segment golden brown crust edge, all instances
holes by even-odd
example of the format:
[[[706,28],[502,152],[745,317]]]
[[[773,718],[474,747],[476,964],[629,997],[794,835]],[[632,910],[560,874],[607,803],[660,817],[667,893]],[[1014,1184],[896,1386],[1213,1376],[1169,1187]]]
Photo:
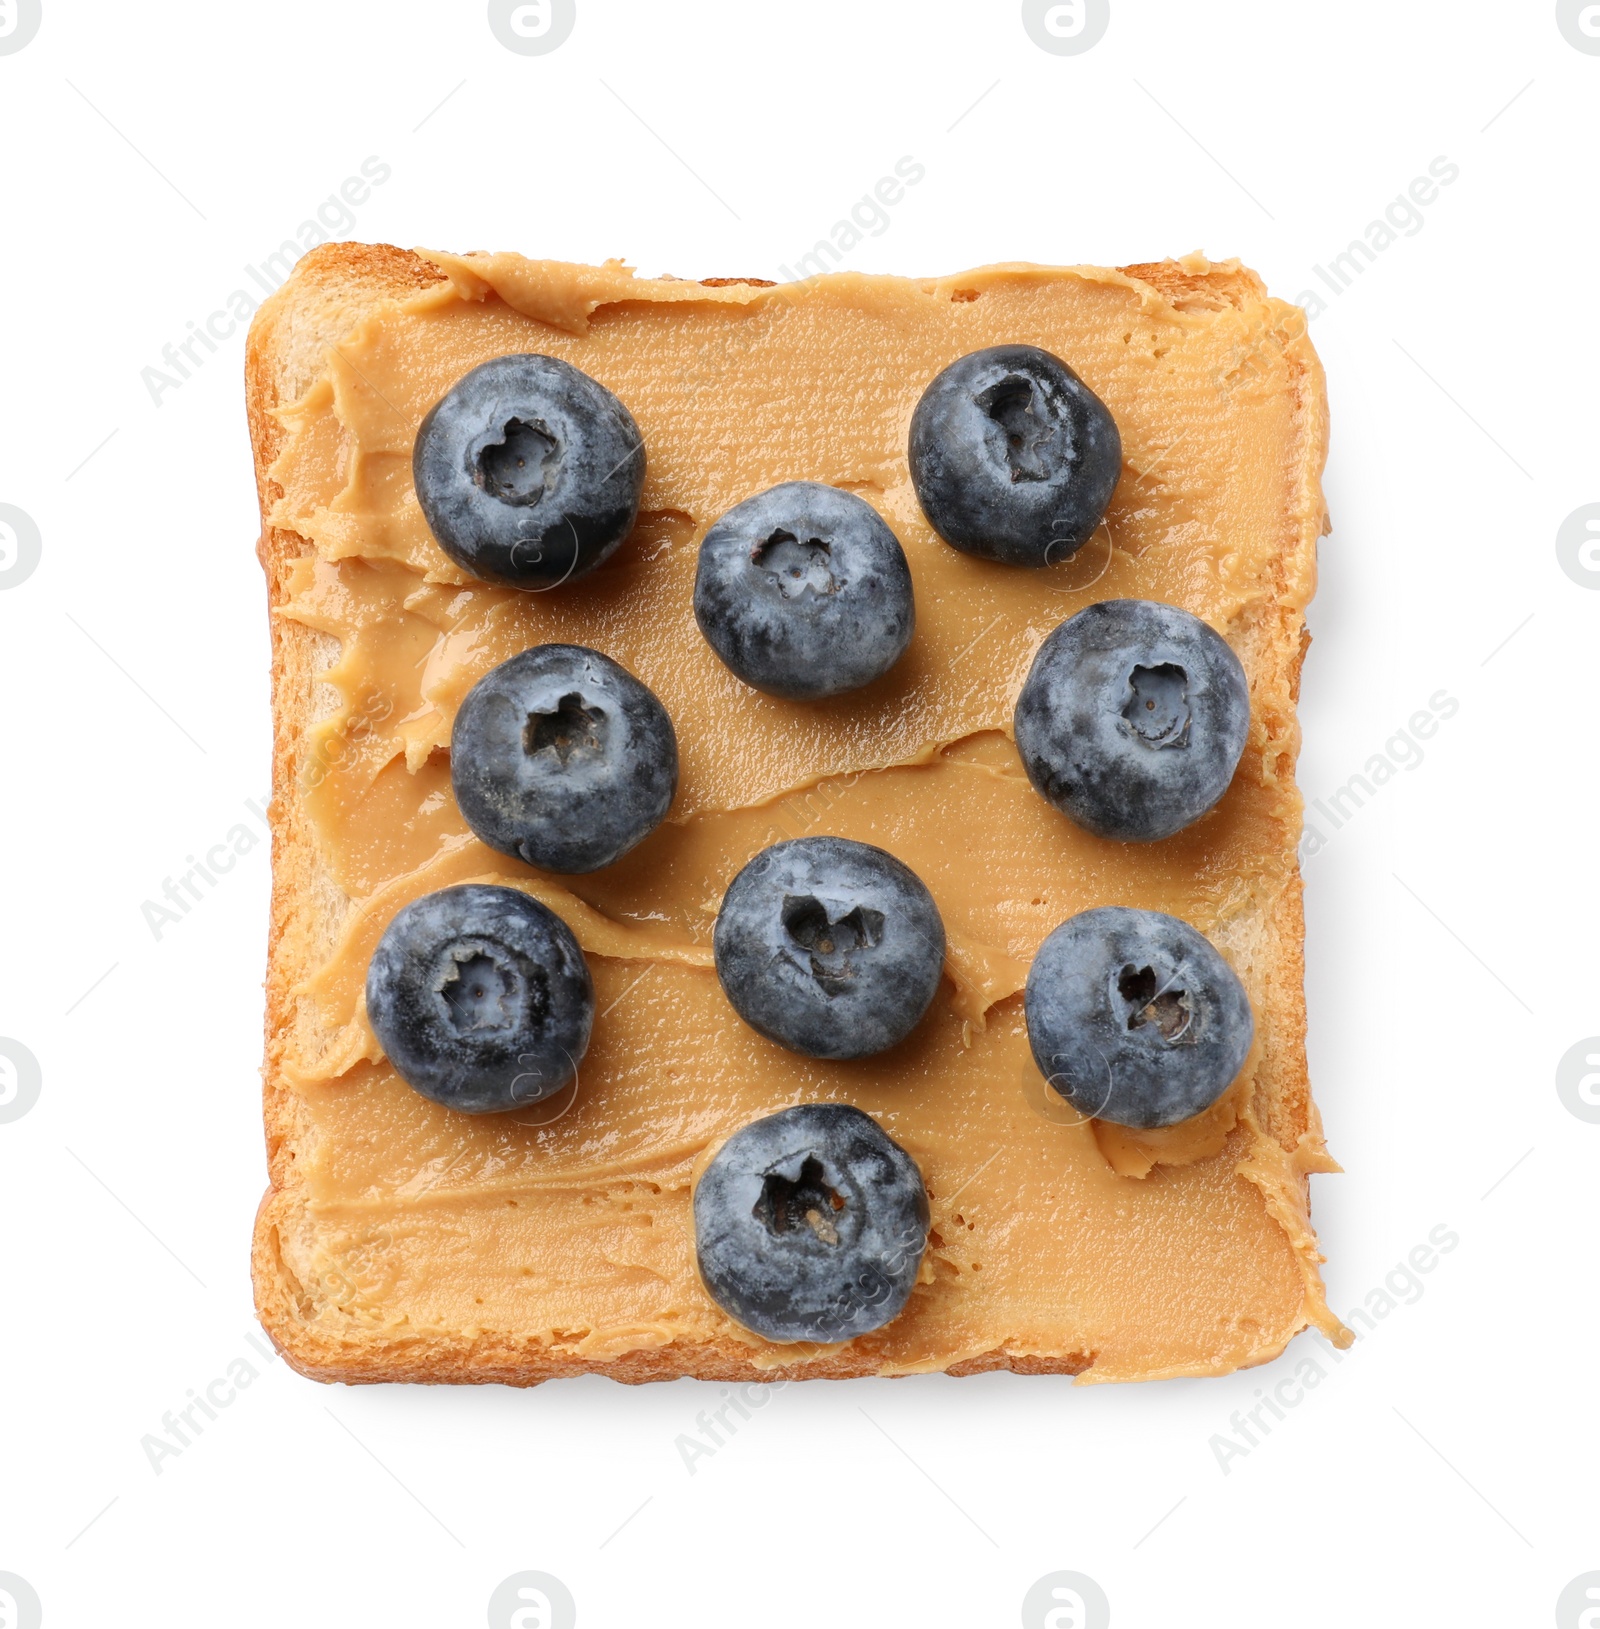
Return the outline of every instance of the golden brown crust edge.
[[[285,436],[274,410],[295,400],[321,371],[325,350],[374,307],[444,280],[437,268],[415,253],[387,245],[327,244],[302,257],[290,279],[258,310],[248,335],[245,368],[246,404],[262,522],[258,552],[268,584],[273,719],[272,876],[266,985],[263,1102],[270,1184],[257,1215],[251,1256],[255,1303],[263,1327],[292,1368],[312,1379],[350,1383],[500,1383],[520,1386],[596,1372],[628,1384],[685,1377],[743,1382],[796,1378],[857,1378],[879,1372],[871,1360],[846,1348],[779,1367],[756,1367],[747,1348],[734,1339],[679,1343],[596,1362],[498,1336],[383,1335],[357,1327],[338,1335],[306,1321],[306,1300],[282,1255],[281,1235],[303,1211],[294,1170],[298,1099],[282,1078],[281,1065],[292,1015],[283,947],[328,945],[336,924],[297,787],[324,644],[320,636],[275,614],[286,598],[289,564],[312,548],[300,535],[267,523],[279,490],[268,474]],[[1263,1126],[1291,1153],[1303,1138],[1321,1139],[1304,1053],[1303,916],[1298,872],[1265,927],[1287,1025],[1273,1060],[1276,1090]],[[1303,331],[1285,347],[1294,365],[1302,434],[1300,469],[1318,504],[1328,425],[1321,371]],[[1261,287],[1249,273],[1195,274],[1174,261],[1123,268],[1176,303],[1226,305],[1243,277],[1255,294]],[[990,1371],[1077,1375],[1093,1367],[1093,1352],[1043,1359],[994,1351],[948,1367],[953,1377]],[[1300,612],[1279,600],[1274,629],[1258,631],[1297,700],[1306,639]],[[1304,1321],[1252,1357],[1256,1363],[1272,1360]],[[1299,742],[1278,743],[1292,764]],[[709,287],[743,280],[769,287],[757,279],[708,279]]]

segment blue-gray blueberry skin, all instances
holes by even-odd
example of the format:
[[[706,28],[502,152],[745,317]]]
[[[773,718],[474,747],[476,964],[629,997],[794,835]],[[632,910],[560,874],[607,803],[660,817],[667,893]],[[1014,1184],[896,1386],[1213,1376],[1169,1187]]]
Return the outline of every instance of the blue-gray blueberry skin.
[[[925,516],[935,532],[959,550],[1007,564],[1040,567],[1069,560],[1095,532],[1104,516],[1121,473],[1121,436],[1109,409],[1064,361],[1033,345],[1003,345],[972,353],[950,364],[928,385],[913,414],[909,443],[910,473]]]
[[[1090,833],[1115,840],[1145,842],[1163,839],[1187,827],[1215,806],[1230,786],[1249,731],[1249,690],[1243,667],[1225,641],[1204,622],[1181,609],[1149,601],[1114,600],[1093,604],[1056,628],[1039,649],[1015,706],[1013,734],[1027,774],[1040,794]]]
[[[700,1178],[693,1199],[698,1267],[711,1298],[736,1321],[772,1342],[843,1342],[883,1326],[899,1314],[910,1295],[927,1242],[929,1211],[923,1179],[914,1161],[870,1116],[849,1105],[808,1103],[748,1124],[727,1140]]]
[[[603,562],[629,533],[637,516],[646,463],[643,440],[629,411],[613,393],[569,363],[544,355],[520,354],[499,357],[470,371],[432,408],[420,426],[413,448],[413,484],[427,523],[446,554],[476,578],[540,592],[582,576]]]
[[[1163,913],[1108,906],[1071,917],[1048,935],[1034,960],[1026,986],[1025,1015],[1033,1058],[1050,1085],[1083,1115],[1142,1130],[1178,1124],[1211,1107],[1237,1077],[1249,1053],[1254,1035],[1253,1013],[1243,985],[1209,940],[1188,924]]]
[[[529,648],[491,670],[471,689],[461,705],[452,730],[450,774],[458,807],[470,828],[486,845],[542,869],[567,874],[589,873],[612,863],[655,829],[669,810],[678,783],[678,752],[672,722],[654,693],[625,669],[599,652],[580,646],[549,644]]]
[[[792,1051],[817,1058],[844,1060],[875,1054],[902,1041],[922,1019],[937,989],[945,956],[945,932],[938,909],[922,881],[897,858],[874,846],[829,835],[784,841],[759,853],[740,871],[726,891],[714,929],[713,946],[717,974],[733,1008],[756,1031]]]
[[[859,688],[886,673],[905,651],[914,631],[914,597],[910,571],[899,540],[873,507],[855,495],[821,483],[798,481],[777,486],[735,505],[708,530],[699,550],[694,597],[695,617],[707,641],[736,676],[765,693],[790,700],[813,700]]]
[[[586,959],[568,926],[546,906],[517,890],[470,883],[421,896],[398,912],[379,941],[368,967],[365,996],[369,1020],[392,1066],[417,1092],[453,1110],[475,1114],[503,1112],[537,1102],[562,1089],[573,1077],[590,1040],[595,996]]]

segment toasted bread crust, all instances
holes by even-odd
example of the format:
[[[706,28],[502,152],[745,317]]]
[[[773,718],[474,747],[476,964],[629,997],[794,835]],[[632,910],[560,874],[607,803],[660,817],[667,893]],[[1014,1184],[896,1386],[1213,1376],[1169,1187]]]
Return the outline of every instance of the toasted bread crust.
[[[298,398],[322,369],[325,352],[375,307],[445,280],[422,256],[390,245],[325,244],[300,259],[290,280],[259,309],[248,335],[245,370],[246,402],[263,528],[257,550],[267,578],[272,661],[272,883],[266,984],[263,1102],[270,1184],[257,1216],[252,1259],[256,1309],[264,1327],[291,1367],[321,1381],[536,1384],[548,1379],[599,1373],[628,1384],[683,1377],[746,1382],[800,1378],[852,1378],[878,1373],[875,1361],[847,1347],[780,1366],[754,1364],[750,1348],[733,1339],[681,1342],[599,1361],[553,1351],[539,1342],[483,1333],[394,1335],[352,1323],[337,1334],[309,1320],[310,1304],[284,1258],[281,1239],[306,1223],[307,1201],[294,1165],[302,1124],[297,1096],[284,1079],[283,1064],[293,1013],[290,992],[302,968],[331,946],[348,902],[319,866],[315,835],[297,794],[310,725],[318,714],[317,675],[331,651],[326,637],[276,613],[287,599],[290,563],[313,550],[308,541],[267,521],[280,490],[268,475],[286,434],[274,411]],[[1302,891],[1297,874],[1265,927],[1276,1002],[1287,1018],[1284,1053],[1257,1105],[1264,1129],[1288,1152],[1321,1135],[1305,1069]],[[1194,273],[1174,261],[1122,268],[1176,303],[1219,309],[1257,281],[1243,272]],[[1316,489],[1326,440],[1326,410],[1314,361],[1289,347],[1301,426],[1304,478]],[[1301,615],[1279,596],[1275,624],[1254,631],[1255,656],[1284,677],[1296,699],[1306,644]],[[1081,1374],[1095,1362],[1093,1352],[1046,1359],[994,1351],[948,1367],[957,1376],[999,1369],[1028,1374]],[[762,279],[704,279],[713,288],[740,282],[772,287]],[[1267,1362],[1283,1348],[1275,1339],[1251,1360]]]

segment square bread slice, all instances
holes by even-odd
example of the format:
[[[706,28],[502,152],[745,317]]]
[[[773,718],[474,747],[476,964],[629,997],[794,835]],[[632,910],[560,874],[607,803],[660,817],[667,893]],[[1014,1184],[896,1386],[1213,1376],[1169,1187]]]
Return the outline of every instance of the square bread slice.
[[[1107,269],[1004,265],[928,281],[838,273],[799,284],[635,278],[630,270],[339,243],[312,251],[255,317],[246,378],[271,611],[274,841],[264,1083],[270,1185],[255,1232],[254,1279],[260,1318],[292,1366],[324,1380],[530,1383],[592,1371],[630,1382],[687,1375],[732,1380],[1011,1369],[1098,1381],[1222,1373],[1272,1358],[1308,1323],[1347,1340],[1324,1302],[1308,1208],[1308,1173],[1332,1170],[1305,1072],[1296,701],[1323,509],[1325,388],[1301,315],[1234,262],[1181,261]],[[907,1310],[885,1328],[840,1346],[773,1346],[735,1324],[708,1298],[695,1270],[689,1195],[699,1168],[735,1128],[789,1104],[822,1099],[866,1108],[919,1163],[930,1193],[931,1242]],[[1233,787],[1213,813],[1166,843],[1127,846],[1088,837],[1033,793],[1010,740],[1012,701],[1040,641],[1083,605],[1114,596],[1159,599],[1200,614],[1232,644],[1251,682],[1251,733]],[[422,415],[471,365],[514,351],[561,356],[617,392],[642,428],[649,464],[638,527],[602,569],[546,595],[472,582],[429,536],[411,487],[411,446]],[[425,1101],[389,1069],[363,1012],[366,959],[396,909],[421,893],[471,879],[523,887],[570,923],[595,973],[598,1019],[576,1086],[524,1113],[470,1118]],[[716,983],[709,938],[723,888],[768,843],[810,831],[870,840],[902,857],[934,892],[949,933],[946,980],[913,1038],[881,1057],[832,1065],[783,1052],[741,1024]],[[683,779],[668,822],[615,866],[583,878],[544,875],[482,847],[463,824],[449,790],[449,724],[470,684],[514,652],[547,640],[594,645],[649,683],[675,718]],[[1208,933],[1246,983],[1257,1018],[1257,1044],[1239,1079],[1214,1109],[1184,1125],[1143,1135],[1077,1117],[1044,1085],[1028,1054],[1020,993],[1034,949],[1068,915],[1112,902],[1167,910]],[[917,635],[901,664],[866,691],[809,706],[768,699],[733,679],[698,634],[690,598],[699,537],[735,501],[791,478],[834,483],[876,505],[904,544],[917,590]],[[1110,406],[1121,429],[1125,468],[1104,527],[1070,563],[1034,572],[960,555],[926,526],[908,479],[906,429],[923,387],[953,358],[1004,341],[1034,343],[1066,359]]]

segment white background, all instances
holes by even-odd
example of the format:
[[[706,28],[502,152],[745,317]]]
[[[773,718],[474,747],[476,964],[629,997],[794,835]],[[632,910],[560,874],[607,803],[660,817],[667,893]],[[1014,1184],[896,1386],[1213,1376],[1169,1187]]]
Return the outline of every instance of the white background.
[[[1600,1133],[1557,1097],[1558,1060],[1600,1026],[1593,911],[1594,651],[1600,600],[1558,566],[1557,527],[1599,494],[1595,259],[1600,60],[1563,39],[1551,4],[1116,0],[1104,40],[1076,57],[1041,50],[1011,4],[579,0],[572,37],[548,56],[515,55],[492,36],[481,4],[125,5],[46,0],[38,37],[0,63],[0,501],[31,515],[43,540],[39,569],[1,593],[0,1032],[32,1049],[43,1071],[37,1106],[0,1128],[0,1566],[37,1590],[47,1625],[478,1625],[507,1574],[539,1568],[565,1581],[582,1624],[1016,1625],[1027,1588],[1058,1568],[1096,1579],[1118,1626],[1547,1625],[1569,1580],[1600,1565],[1594,1224]],[[856,268],[933,275],[996,259],[1117,264],[1194,250],[1241,257],[1288,299],[1315,289],[1333,408],[1330,508],[1303,700],[1302,786],[1326,798],[1443,688],[1460,710],[1307,864],[1312,1076],[1343,1176],[1313,1179],[1332,1305],[1347,1314],[1441,1224],[1460,1239],[1342,1362],[1312,1333],[1269,1368],[1218,1380],[1117,1387],[1005,1376],[789,1386],[690,1476],[675,1444],[722,1389],[689,1382],[630,1389],[596,1379],[515,1390],[318,1387],[254,1352],[246,1250],[265,1176],[257,1087],[267,871],[263,846],[157,942],[140,905],[239,822],[268,780],[267,634],[237,332],[157,406],[141,378],[372,155],[393,171],[339,236],[590,261],[621,255],[646,273],[778,275],[908,154],[928,173],[848,259]],[[1461,175],[1338,297],[1315,275],[1441,155]],[[140,1440],[240,1357],[262,1372],[200,1440],[154,1473]],[[1309,1357],[1327,1376],[1224,1472],[1213,1439]]]

